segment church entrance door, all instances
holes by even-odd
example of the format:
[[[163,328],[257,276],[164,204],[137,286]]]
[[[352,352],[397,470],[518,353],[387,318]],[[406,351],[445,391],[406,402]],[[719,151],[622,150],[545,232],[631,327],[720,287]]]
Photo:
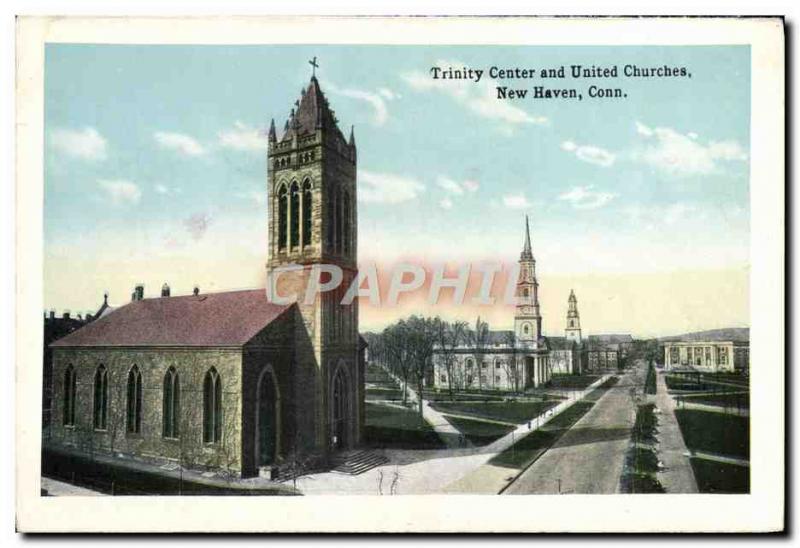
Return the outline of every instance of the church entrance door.
[[[345,449],[348,445],[348,433],[350,409],[348,395],[349,393],[347,379],[342,369],[343,368],[339,368],[333,380],[332,393],[332,433],[331,446],[335,450]]]
[[[278,396],[274,377],[271,370],[266,370],[261,374],[258,386],[257,409],[257,462],[259,467],[272,464],[276,456],[277,450],[278,424]]]

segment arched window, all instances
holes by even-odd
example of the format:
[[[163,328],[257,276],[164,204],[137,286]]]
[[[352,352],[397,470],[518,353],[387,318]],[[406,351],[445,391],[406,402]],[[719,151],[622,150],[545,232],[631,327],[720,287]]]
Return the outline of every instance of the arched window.
[[[163,390],[163,436],[166,438],[179,438],[180,401],[180,388],[178,375],[174,367],[170,367],[167,371],[164,377]]]
[[[205,375],[203,389],[204,399],[203,432],[203,441],[206,443],[215,443],[221,440],[222,413],[221,404],[221,380],[215,368],[212,367]]]
[[[289,214],[290,220],[290,249],[299,246],[299,232],[300,228],[299,223],[299,215],[300,193],[298,185],[295,181],[291,186],[290,193],[290,210]]]
[[[350,218],[351,214],[350,207],[350,200],[349,193],[345,190],[343,197],[343,209],[342,213],[343,227],[343,246],[345,255],[349,254],[351,250],[351,239]]]
[[[465,362],[466,367],[467,369],[471,369],[473,366],[473,362],[471,358],[468,358]]]
[[[523,327],[523,333],[527,335],[528,333],[529,335],[529,325],[527,324],[526,323]]]
[[[141,433],[142,405],[142,377],[138,366],[134,365],[129,372],[127,382],[127,433],[137,434]]]
[[[278,215],[279,219],[278,230],[278,249],[285,249],[287,241],[288,213],[288,203],[287,190],[285,185],[281,185],[278,196]]]
[[[312,226],[312,200],[311,183],[309,180],[305,180],[303,184],[303,228],[302,245],[307,246],[311,244]]]
[[[97,369],[94,378],[94,408],[93,420],[94,428],[100,430],[106,430],[107,426],[108,389],[107,380],[107,371],[104,365],[101,364]]]
[[[65,372],[64,379],[63,422],[65,426],[74,426],[75,422],[75,410],[76,388],[76,373],[74,368],[70,363]]]

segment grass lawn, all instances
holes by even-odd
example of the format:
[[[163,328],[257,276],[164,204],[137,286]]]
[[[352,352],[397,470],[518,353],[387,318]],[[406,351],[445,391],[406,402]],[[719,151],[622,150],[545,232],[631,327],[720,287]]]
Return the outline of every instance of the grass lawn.
[[[464,391],[454,391],[453,397],[454,401],[497,401],[495,402],[503,401],[507,398],[512,396],[508,393],[490,392]],[[423,391],[423,398],[432,402],[447,402],[452,401],[448,390],[435,391],[427,389]]]
[[[688,403],[697,403],[735,409],[749,409],[749,394],[710,394],[685,398],[684,401]]]
[[[402,391],[393,387],[386,388],[367,388],[365,391],[365,400],[402,400]]]
[[[677,409],[675,413],[685,442],[689,449],[704,452],[747,459],[749,455],[749,417],[743,417],[712,412],[686,409]]]
[[[370,403],[366,403],[365,408],[366,417],[364,431],[365,444],[375,447],[418,449],[440,449],[446,446],[428,423],[420,417],[416,408],[406,409]]]
[[[549,448],[581,418],[594,404],[584,401],[578,401],[555,417],[539,430],[533,432],[501,453],[492,458],[489,462],[495,465],[518,469],[524,468],[534,461]]]
[[[441,412],[472,416],[521,424],[539,415],[558,404],[557,400],[535,402],[519,401],[491,403],[469,402],[436,402],[431,406]]]
[[[702,459],[692,458],[690,460],[699,491],[703,493],[750,493],[750,472],[748,467],[716,462]]]
[[[600,378],[600,375],[593,375],[589,374],[581,375],[573,375],[563,374],[557,375],[553,374],[549,388],[562,389],[576,389],[580,390],[587,387]]]
[[[474,446],[484,446],[493,442],[514,429],[512,426],[473,420],[447,416],[445,418],[471,442]]]

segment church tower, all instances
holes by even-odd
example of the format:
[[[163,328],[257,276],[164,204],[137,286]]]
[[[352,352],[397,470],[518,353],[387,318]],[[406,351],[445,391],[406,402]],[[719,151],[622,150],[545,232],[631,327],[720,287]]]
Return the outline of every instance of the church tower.
[[[573,290],[571,290],[568,300],[567,322],[565,332],[567,341],[573,341],[579,345],[582,343],[582,339],[579,314],[577,306],[577,300]]]
[[[541,338],[541,326],[542,322],[538,297],[538,284],[535,267],[536,263],[532,252],[528,219],[526,214],[525,238],[524,245],[519,262],[520,269],[516,292],[517,301],[515,317],[515,328],[516,340],[527,346],[536,346]]]
[[[299,314],[294,323],[293,391],[296,435],[301,446],[325,454],[359,444],[363,415],[363,373],[358,364],[358,320],[357,301],[345,305],[341,303],[347,289],[357,274],[357,229],[356,146],[352,127],[347,140],[338,126],[338,121],[314,73],[291,110],[280,134],[272,120],[268,136],[269,250],[267,267],[280,297],[296,295]],[[312,302],[305,300],[307,285],[311,282],[326,283],[331,279],[325,271],[316,281],[319,271],[313,268],[320,265],[336,265],[343,273],[342,283],[336,289],[316,294]],[[316,58],[311,63],[316,72]]]

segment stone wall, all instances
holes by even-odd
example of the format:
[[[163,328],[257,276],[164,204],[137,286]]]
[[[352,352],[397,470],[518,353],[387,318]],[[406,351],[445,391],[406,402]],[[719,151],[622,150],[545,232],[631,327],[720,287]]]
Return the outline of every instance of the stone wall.
[[[47,442],[79,450],[88,454],[98,452],[127,455],[158,461],[168,460],[183,463],[186,467],[225,469],[238,474],[241,470],[241,371],[242,355],[239,349],[205,349],[183,348],[167,349],[99,348],[90,349],[56,348],[54,352],[54,419],[45,435]],[[212,367],[216,368],[222,382],[222,404],[223,414],[222,441],[212,444],[203,443],[203,382],[205,374]],[[162,436],[163,390],[164,375],[170,366],[176,368],[180,383],[179,439],[167,439]],[[127,387],[128,373],[135,363],[142,374],[142,410],[141,433],[129,434],[126,427]],[[94,430],[93,417],[95,371],[102,363],[108,370],[108,416],[106,430]],[[77,372],[75,426],[64,426],[64,375],[70,363]]]

